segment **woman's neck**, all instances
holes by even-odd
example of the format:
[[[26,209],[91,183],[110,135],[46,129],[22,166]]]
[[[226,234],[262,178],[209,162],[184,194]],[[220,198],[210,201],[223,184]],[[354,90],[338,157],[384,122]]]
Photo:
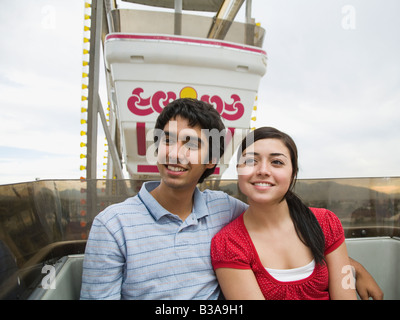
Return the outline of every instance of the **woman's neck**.
[[[248,226],[256,229],[263,228],[261,229],[269,228],[278,228],[289,222],[291,223],[291,219],[288,205],[285,199],[281,202],[272,204],[258,203],[253,203],[249,200],[249,207],[245,214],[245,221]]]

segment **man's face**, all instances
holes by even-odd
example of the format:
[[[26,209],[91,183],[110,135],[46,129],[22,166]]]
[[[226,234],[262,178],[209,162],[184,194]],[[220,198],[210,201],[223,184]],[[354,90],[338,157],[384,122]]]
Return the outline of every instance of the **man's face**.
[[[163,129],[164,133],[161,138],[158,148],[157,164],[161,177],[163,183],[172,188],[183,188],[194,187],[206,169],[211,168],[215,165],[210,162],[204,163],[208,155],[208,141],[200,126],[190,127],[187,119],[178,116],[170,120]]]

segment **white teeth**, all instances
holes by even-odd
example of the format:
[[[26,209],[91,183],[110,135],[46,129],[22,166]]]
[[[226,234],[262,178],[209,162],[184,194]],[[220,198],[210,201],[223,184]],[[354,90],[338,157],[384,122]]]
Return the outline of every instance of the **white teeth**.
[[[171,166],[167,166],[168,169],[172,171],[179,172],[186,171],[186,169],[179,167]]]
[[[273,186],[271,184],[267,183],[254,183],[254,185],[259,186]]]

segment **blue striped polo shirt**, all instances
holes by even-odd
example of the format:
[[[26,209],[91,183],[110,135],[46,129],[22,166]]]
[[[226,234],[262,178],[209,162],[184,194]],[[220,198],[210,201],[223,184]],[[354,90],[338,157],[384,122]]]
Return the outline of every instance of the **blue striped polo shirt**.
[[[210,254],[210,245],[212,237],[224,226],[237,217],[247,208],[246,204],[220,191],[206,190],[202,192],[196,188],[194,194],[194,205],[191,213],[184,222],[177,216],[164,209],[153,197],[150,193],[160,182],[145,182],[138,194],[121,203],[110,206],[96,216],[91,228],[85,251],[82,280],[81,299],[217,299],[220,291],[211,263]]]

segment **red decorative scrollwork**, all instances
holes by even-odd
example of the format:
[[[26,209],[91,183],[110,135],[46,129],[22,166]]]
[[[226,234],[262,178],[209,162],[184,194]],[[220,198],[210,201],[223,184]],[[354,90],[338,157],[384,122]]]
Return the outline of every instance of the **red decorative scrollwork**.
[[[244,113],[244,106],[240,101],[240,97],[234,93],[231,97],[234,100],[232,104],[229,104],[223,101],[220,97],[215,95],[211,97],[211,99],[209,95],[203,95],[201,98],[202,101],[212,104],[221,115],[224,119],[232,121],[240,119]]]
[[[225,103],[225,111],[220,115],[225,119],[233,121],[233,120],[237,120],[243,116],[244,112],[244,105],[240,102],[240,98],[238,95],[234,94],[230,97],[234,100],[232,104]]]
[[[128,109],[134,114],[140,116],[145,116],[155,112],[160,113],[166,105],[177,98],[177,95],[171,91],[166,92],[162,91],[158,91],[148,98],[140,97],[144,90],[141,88],[135,88],[132,92],[132,96],[128,99],[127,104]],[[224,101],[220,96],[216,95],[211,96],[209,95],[204,95],[199,99],[214,106],[217,111],[221,114],[221,117],[227,120],[232,121],[240,119],[244,113],[244,106],[240,100],[240,96],[234,94],[230,96],[234,101],[230,104]]]
[[[215,95],[211,97],[208,95],[203,95],[200,100],[208,103],[214,106],[214,107],[218,112],[218,113],[222,115],[224,107],[224,103],[222,99],[218,96]]]
[[[166,105],[172,101],[176,99],[176,94],[172,92],[167,92],[167,95],[165,92],[161,91],[157,91],[152,97],[151,99],[151,103],[153,108],[157,113],[161,113],[161,112]],[[161,100],[163,100],[162,102],[163,106],[160,105]]]
[[[144,90],[141,88],[135,88],[132,92],[132,96],[128,99],[127,104],[128,109],[133,113],[140,116],[145,116],[150,114],[154,112],[153,111],[150,105],[150,98],[143,99],[140,95]],[[148,107],[146,108],[139,108],[141,107]]]

